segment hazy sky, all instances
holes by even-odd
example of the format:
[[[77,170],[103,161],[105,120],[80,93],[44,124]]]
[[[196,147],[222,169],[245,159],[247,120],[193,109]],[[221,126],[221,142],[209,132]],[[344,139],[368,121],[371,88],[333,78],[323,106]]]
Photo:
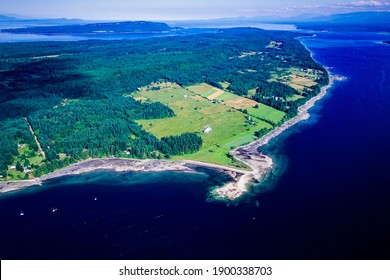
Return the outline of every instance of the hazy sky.
[[[373,11],[390,10],[390,0],[373,1],[371,0],[316,0],[213,0],[192,0],[190,1],[170,0],[61,0],[57,1],[53,0],[0,0],[0,14],[22,15],[37,18],[56,18],[60,17],[90,19],[121,20],[138,20],[142,19],[149,20],[198,19],[244,16],[272,15],[289,16],[305,13],[325,14],[334,13],[340,13],[358,11]]]

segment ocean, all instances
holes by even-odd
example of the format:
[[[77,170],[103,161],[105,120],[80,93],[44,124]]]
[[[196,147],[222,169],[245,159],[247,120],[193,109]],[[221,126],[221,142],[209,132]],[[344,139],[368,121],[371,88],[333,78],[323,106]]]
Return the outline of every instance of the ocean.
[[[311,118],[294,126],[262,148],[262,152],[270,154],[277,165],[263,183],[252,188],[250,193],[235,203],[212,201],[209,194],[212,188],[227,181],[226,176],[211,169],[200,169],[198,173],[165,172],[161,173],[123,173],[99,172],[53,179],[42,186],[0,195],[0,259],[390,259],[390,184],[388,179],[390,150],[390,46],[380,42],[390,39],[388,34],[351,33],[327,33],[300,39],[312,52],[316,60],[332,69],[335,74],[346,76],[347,80],[336,83],[325,97],[310,110]]]

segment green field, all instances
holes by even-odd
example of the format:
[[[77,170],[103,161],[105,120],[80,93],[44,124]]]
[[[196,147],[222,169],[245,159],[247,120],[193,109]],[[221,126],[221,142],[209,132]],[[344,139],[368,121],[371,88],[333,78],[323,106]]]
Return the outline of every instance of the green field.
[[[281,111],[275,109],[269,106],[259,103],[257,108],[248,108],[247,110],[249,114],[257,118],[264,119],[268,120],[274,123],[278,123],[285,115],[285,113]]]
[[[294,101],[304,98],[303,96],[299,95],[295,95],[297,94],[293,95],[293,96],[286,99],[286,101]]]
[[[186,87],[189,91],[196,93],[206,98],[217,91],[218,89],[205,83],[201,83],[201,84],[194,85]]]
[[[256,138],[252,134],[262,128],[271,128],[270,124],[259,120],[255,125],[246,124],[246,115],[223,104],[213,104],[205,99],[201,98],[196,94],[178,86],[173,84],[167,84],[157,91],[145,91],[134,94],[135,98],[142,96],[154,102],[158,101],[167,105],[174,110],[176,116],[171,118],[152,120],[143,120],[137,121],[146,130],[160,138],[165,136],[174,135],[178,135],[187,132],[198,132],[203,140],[203,146],[197,153],[173,157],[175,159],[188,159],[225,165],[235,165],[227,155],[230,149],[250,142]],[[213,130],[207,134],[203,132],[205,126],[210,126]]]
[[[232,93],[228,92],[225,91],[224,93],[217,98],[216,99],[222,102],[231,100],[239,98],[240,96],[237,95]]]

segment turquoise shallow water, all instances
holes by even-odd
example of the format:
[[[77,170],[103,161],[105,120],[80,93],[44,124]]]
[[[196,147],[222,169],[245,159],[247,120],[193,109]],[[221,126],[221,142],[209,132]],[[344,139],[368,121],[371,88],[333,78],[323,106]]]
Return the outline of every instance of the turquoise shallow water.
[[[325,33],[313,38],[301,39],[323,65],[333,67],[335,73],[348,77],[347,81],[337,83],[323,100],[311,110],[312,118],[295,126],[263,148],[263,152],[270,153],[277,163],[277,169],[268,176],[267,184],[253,189],[252,193],[235,206],[220,202],[208,202],[209,189],[228,180],[224,175],[208,169],[196,174],[171,172],[157,173],[117,173],[103,172],[60,178],[48,182],[45,188],[33,188],[0,196],[1,259],[297,259],[389,259],[390,245],[388,238],[390,234],[390,191],[387,174],[390,149],[390,47],[377,42],[389,40],[389,36],[381,34],[360,34]],[[18,215],[23,209],[25,216]]]

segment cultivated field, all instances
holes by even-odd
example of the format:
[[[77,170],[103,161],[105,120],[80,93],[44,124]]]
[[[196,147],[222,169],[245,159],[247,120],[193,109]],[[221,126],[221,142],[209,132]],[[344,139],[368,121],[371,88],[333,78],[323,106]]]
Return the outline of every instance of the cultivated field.
[[[255,101],[247,98],[242,97],[238,97],[238,98],[227,101],[226,100],[226,105],[233,108],[238,109],[245,109],[251,107],[252,107],[258,104],[259,103]]]
[[[216,89],[218,90],[216,92],[212,94],[207,97],[209,100],[213,100],[218,98],[219,97],[224,94],[224,91],[220,89]]]
[[[186,89],[190,91],[200,95],[206,98],[207,98],[215,93],[219,92],[220,89],[218,89],[209,85],[205,83],[201,83],[201,84],[194,85],[186,87]]]
[[[276,81],[286,84],[300,92],[301,92],[305,89],[309,89],[311,86],[315,86],[317,84],[315,81],[317,77],[317,73],[312,69],[305,70],[296,68],[281,68],[271,73],[271,79],[269,79],[269,82]]]
[[[238,98],[238,96],[230,92],[226,91],[216,99],[219,100],[217,101],[224,102]]]

